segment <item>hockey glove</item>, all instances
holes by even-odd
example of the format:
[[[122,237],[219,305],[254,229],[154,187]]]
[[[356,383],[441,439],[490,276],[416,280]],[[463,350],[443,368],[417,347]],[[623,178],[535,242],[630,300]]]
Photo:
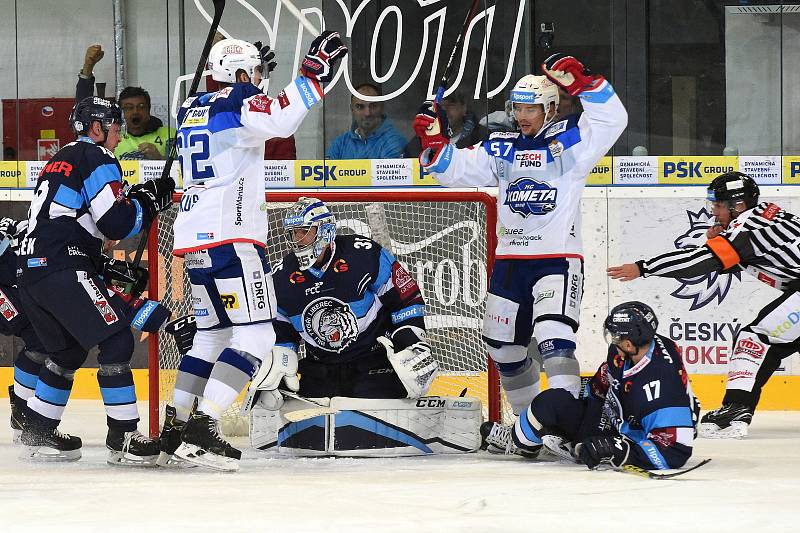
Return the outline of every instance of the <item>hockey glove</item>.
[[[120,285],[124,287],[124,293],[137,298],[141,295],[146,287],[148,279],[148,271],[142,267],[135,267],[131,264],[123,260],[117,260],[101,254],[101,261],[98,271],[106,283]]]
[[[556,53],[547,58],[542,65],[543,73],[553,82],[561,87],[572,96],[575,96],[586,90],[594,89],[600,86],[605,78],[599,75],[595,75],[577,59],[572,56],[559,53]]]
[[[263,67],[262,71],[263,77],[267,78],[272,71],[276,68],[277,64],[275,60],[275,54],[272,50],[269,45],[262,45],[261,41],[256,41],[254,45],[259,51]]]
[[[430,346],[423,342],[418,342],[396,353],[392,341],[386,337],[382,336],[376,339],[385,347],[389,361],[398,377],[408,392],[407,398],[418,398],[426,394],[439,371],[439,364],[432,355]]]
[[[449,143],[451,134],[446,114],[443,108],[439,105],[431,101],[425,101],[419,109],[413,124],[413,128],[421,143],[422,151],[430,147],[436,153]]]
[[[11,218],[7,217],[3,217],[0,221],[0,240],[5,239],[12,240],[18,232],[17,226],[18,222]]]
[[[178,318],[166,324],[165,331],[173,336],[178,350],[181,355],[185,355],[193,346],[193,339],[197,330],[195,317],[191,315],[187,315]]]
[[[278,410],[283,404],[283,396],[278,389],[282,382],[288,390],[295,392],[299,391],[299,379],[297,375],[298,359],[297,352],[287,347],[275,345],[272,350],[270,355],[263,361],[251,382],[249,389],[242,406],[242,413],[248,413],[256,399],[260,406],[268,410]]]
[[[152,220],[158,212],[164,211],[171,206],[172,198],[175,188],[175,182],[169,177],[165,177],[147,181],[141,184],[135,184],[129,189],[127,194],[128,198],[137,200],[146,214],[148,222]]]
[[[576,453],[581,461],[590,469],[596,469],[601,463],[609,464],[617,468],[622,467],[627,461],[630,451],[630,441],[624,437],[597,436],[584,439],[576,448]]]
[[[348,50],[342,41],[338,32],[326,30],[312,42],[309,51],[303,60],[300,69],[301,74],[306,77],[321,82],[327,82],[331,80],[333,76],[333,70],[337,61],[341,59],[347,55]]]

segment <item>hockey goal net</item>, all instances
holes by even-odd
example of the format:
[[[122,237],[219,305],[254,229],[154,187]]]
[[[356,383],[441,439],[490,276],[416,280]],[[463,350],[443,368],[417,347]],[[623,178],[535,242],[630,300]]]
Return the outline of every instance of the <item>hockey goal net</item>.
[[[392,252],[419,283],[426,303],[426,323],[429,341],[442,369],[429,394],[457,396],[466,389],[466,395],[481,398],[486,419],[501,420],[505,410],[502,405],[499,381],[494,365],[489,364],[481,336],[488,276],[492,267],[495,245],[496,199],[484,192],[430,189],[419,191],[386,190],[365,192],[345,191],[315,191],[269,192],[263,208],[268,211],[270,237],[268,259],[273,265],[289,251],[281,229],[284,210],[301,196],[314,196],[324,201],[335,214],[339,234],[356,233],[368,236]],[[177,204],[161,215],[151,231],[148,248],[151,282],[151,297],[159,299],[178,316],[192,312],[190,288],[181,258],[172,257],[172,225],[177,212]],[[150,432],[156,435],[163,419],[164,405],[171,400],[176,371],[181,358],[170,335],[152,335],[150,341]],[[246,435],[247,423],[239,414],[240,405],[238,401],[223,417],[221,425],[227,435]]]

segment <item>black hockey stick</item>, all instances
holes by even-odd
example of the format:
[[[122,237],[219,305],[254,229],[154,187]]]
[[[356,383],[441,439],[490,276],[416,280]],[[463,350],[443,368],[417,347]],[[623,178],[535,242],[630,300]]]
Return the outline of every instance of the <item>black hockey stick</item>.
[[[212,42],[217,31],[225,6],[225,0],[213,0],[214,13],[210,28],[188,93],[188,97],[194,96],[199,85],[202,74],[205,69],[209,53],[212,46]],[[177,135],[180,125],[176,124],[175,136],[172,141],[166,161],[160,177],[162,179],[169,177],[172,165],[176,156]],[[139,266],[146,246],[153,221],[148,227],[143,230],[140,239],[133,262],[134,268]]]
[[[447,87],[451,75],[454,67],[453,63],[459,49],[462,45],[471,22],[477,12],[478,5],[480,0],[473,0],[472,4],[466,18],[461,30],[455,42],[443,75],[440,80],[436,95],[435,102],[438,104],[441,100]]]
[[[700,463],[688,468],[668,473],[661,474],[655,471],[648,470],[634,465],[625,465],[614,470],[653,479],[671,479],[682,475],[697,469],[712,461],[710,458],[701,461]]]

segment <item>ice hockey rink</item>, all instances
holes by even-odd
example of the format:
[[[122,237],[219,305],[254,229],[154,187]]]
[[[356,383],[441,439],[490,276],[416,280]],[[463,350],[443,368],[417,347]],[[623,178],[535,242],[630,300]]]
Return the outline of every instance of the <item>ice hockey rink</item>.
[[[749,437],[743,440],[697,440],[692,465],[702,458],[714,458],[708,465],[673,480],[653,480],[615,471],[589,472],[584,466],[559,462],[531,462],[515,457],[497,457],[484,452],[469,455],[388,459],[299,459],[272,457],[245,449],[239,473],[217,473],[203,470],[125,469],[105,464],[105,416],[101,402],[77,399],[68,405],[61,429],[83,437],[83,458],[75,463],[35,464],[18,461],[7,422],[0,427],[0,532],[83,532],[104,531],[171,532],[261,531],[314,532],[319,531],[430,532],[639,530],[648,531],[800,531],[800,456],[797,445],[800,434],[800,412],[758,412]],[[9,405],[2,402],[0,419],[8,421]]]

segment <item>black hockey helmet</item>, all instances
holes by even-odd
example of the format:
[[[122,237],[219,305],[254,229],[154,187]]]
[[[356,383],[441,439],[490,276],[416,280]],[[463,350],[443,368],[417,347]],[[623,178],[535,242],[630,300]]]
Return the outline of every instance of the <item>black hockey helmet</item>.
[[[123,124],[122,112],[118,104],[110,100],[92,96],[83,99],[75,105],[69,119],[72,130],[78,135],[85,135],[88,131],[93,121],[100,121],[103,132],[107,134],[109,126],[113,123]]]
[[[710,202],[726,202],[729,208],[733,209],[738,202],[744,202],[747,208],[751,208],[757,204],[760,192],[757,184],[754,179],[747,175],[736,171],[732,171],[718,176],[710,183],[707,189],[707,200]]]
[[[658,325],[658,321],[654,312],[650,306],[638,301],[630,301],[618,305],[611,310],[604,323],[604,333],[609,344],[617,344],[626,338],[638,348],[648,343],[654,338]]]

